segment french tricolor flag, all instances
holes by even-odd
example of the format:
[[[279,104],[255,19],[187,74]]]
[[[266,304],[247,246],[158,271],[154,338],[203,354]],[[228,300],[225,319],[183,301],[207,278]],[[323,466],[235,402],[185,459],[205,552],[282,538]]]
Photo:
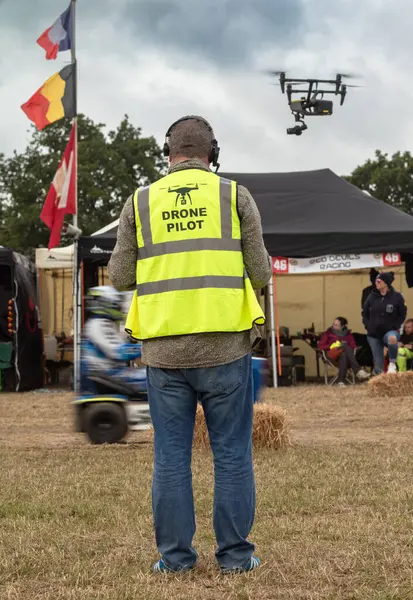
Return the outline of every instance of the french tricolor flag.
[[[55,59],[60,51],[70,50],[72,46],[72,3],[60,16],[51,27],[46,30],[37,40],[37,44],[43,48],[46,52],[46,60]]]

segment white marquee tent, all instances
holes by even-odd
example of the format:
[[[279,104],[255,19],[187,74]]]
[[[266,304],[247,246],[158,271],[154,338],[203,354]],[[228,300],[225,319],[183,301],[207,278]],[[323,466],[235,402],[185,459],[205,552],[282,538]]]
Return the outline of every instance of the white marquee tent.
[[[65,247],[49,250],[46,248],[40,248],[36,249],[36,253],[35,260],[37,269],[73,269],[73,260],[74,244],[70,245]],[[119,223],[119,218],[113,222],[92,234],[92,236],[103,234],[117,227]]]

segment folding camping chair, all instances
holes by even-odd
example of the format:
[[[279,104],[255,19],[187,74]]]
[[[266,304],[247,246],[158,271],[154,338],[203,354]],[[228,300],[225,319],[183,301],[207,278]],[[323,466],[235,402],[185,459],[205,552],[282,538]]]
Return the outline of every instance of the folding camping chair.
[[[10,361],[11,361],[13,346],[11,342],[0,343],[0,392],[2,391],[2,387],[3,371],[10,368],[12,366]]]
[[[324,369],[324,376],[325,384],[330,386],[334,385],[337,381],[338,377],[338,367],[328,358],[327,353],[323,350],[317,350],[320,356],[323,363]],[[351,385],[355,385],[355,381],[356,383],[354,372],[350,369],[348,369],[345,380],[345,382]],[[330,373],[330,369],[334,370],[333,374]],[[357,347],[354,352],[356,355]]]

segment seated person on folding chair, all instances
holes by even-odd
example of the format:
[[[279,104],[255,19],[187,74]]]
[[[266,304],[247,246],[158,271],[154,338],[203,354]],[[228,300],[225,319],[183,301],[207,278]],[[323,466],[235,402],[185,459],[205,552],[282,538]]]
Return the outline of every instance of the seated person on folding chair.
[[[365,380],[369,378],[369,374],[360,367],[355,356],[356,342],[351,332],[348,328],[348,321],[343,317],[337,317],[334,321],[332,326],[325,332],[322,335],[318,344],[319,349],[325,352],[325,356],[330,363],[338,368],[339,371],[337,381],[338,386],[344,386],[348,369],[351,368],[357,378],[361,381]]]
[[[141,346],[125,342],[118,329],[118,323],[123,320],[125,316],[122,309],[123,301],[123,294],[109,286],[98,286],[90,289],[86,297],[86,308],[88,315],[83,334],[84,340],[81,357],[82,391],[95,392],[93,382],[88,378],[95,376],[101,378],[116,387],[116,382],[138,394],[146,391],[146,368],[132,368],[128,366],[129,362],[141,356]]]
[[[407,319],[405,322],[399,345],[397,361],[398,372],[407,372],[408,362],[413,360],[413,319]]]

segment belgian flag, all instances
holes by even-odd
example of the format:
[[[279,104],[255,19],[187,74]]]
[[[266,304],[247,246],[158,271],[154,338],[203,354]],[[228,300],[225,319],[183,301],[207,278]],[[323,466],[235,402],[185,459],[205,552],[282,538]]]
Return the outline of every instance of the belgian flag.
[[[20,106],[30,120],[36,125],[37,129],[41,130],[52,123],[63,118],[74,118],[76,115],[76,63],[72,63],[48,79],[24,105]]]

